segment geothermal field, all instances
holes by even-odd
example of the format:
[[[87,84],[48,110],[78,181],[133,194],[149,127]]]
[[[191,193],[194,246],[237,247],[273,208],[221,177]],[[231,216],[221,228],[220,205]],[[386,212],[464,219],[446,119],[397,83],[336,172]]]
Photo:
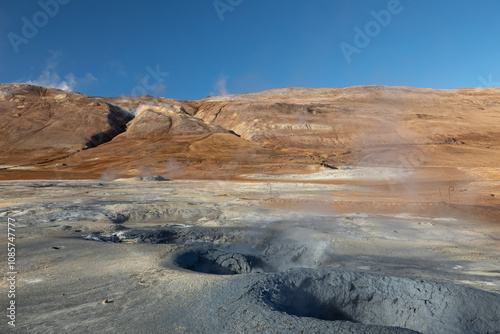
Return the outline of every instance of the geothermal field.
[[[232,95],[185,101],[148,96],[108,98],[89,96],[25,84],[0,84],[0,199],[2,266],[1,303],[5,315],[15,299],[15,332],[29,333],[500,333],[500,88],[442,90],[375,86],[322,89],[287,88],[242,95]],[[0,324],[0,332],[7,332],[10,319]],[[4,298],[13,290],[15,297]]]

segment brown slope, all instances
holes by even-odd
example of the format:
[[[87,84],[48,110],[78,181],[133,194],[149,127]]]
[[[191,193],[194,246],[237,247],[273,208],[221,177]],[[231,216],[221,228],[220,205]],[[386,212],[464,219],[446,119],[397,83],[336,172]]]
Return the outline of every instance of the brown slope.
[[[500,157],[500,88],[488,88],[441,90],[395,87],[368,86],[331,89],[315,89],[293,88],[273,90],[260,93],[208,98],[200,106],[196,115],[205,120],[232,130],[246,139],[256,143],[313,152],[317,155],[323,154],[338,162],[347,162],[353,164],[397,165],[404,159],[420,160],[419,165],[479,166],[494,165]],[[480,160],[473,159],[476,154]]]
[[[8,121],[2,125],[3,132],[1,157],[4,170],[0,172],[0,178],[45,177],[82,178],[111,177],[160,174],[172,177],[217,178],[253,173],[296,173],[317,171],[321,164],[333,166],[340,164],[408,167],[439,166],[496,168],[500,159],[500,88],[442,90],[374,86],[328,89],[314,89],[294,88],[273,90],[260,93],[207,98],[195,101],[184,101],[149,97],[96,98],[28,85],[1,85],[0,110]],[[123,109],[137,116],[125,126],[127,113]],[[4,166],[31,165],[28,170]]]
[[[201,119],[193,117],[187,112],[183,103],[172,104],[161,101],[146,101],[135,109],[136,117],[129,123],[126,131],[107,143],[69,158],[65,162],[75,173],[91,175],[97,177],[111,178],[158,174],[171,178],[230,178],[241,174],[262,171],[273,173],[280,169],[288,158],[288,154],[275,150],[266,149],[239,137],[233,133],[219,126],[207,123]],[[307,168],[310,162],[309,156],[298,157],[299,166],[294,169]]]
[[[277,172],[288,160],[288,153],[263,148],[240,137],[226,129],[193,116],[197,109],[197,102],[185,102],[153,97],[108,99],[93,98],[57,90],[27,85],[2,85],[2,112],[14,119],[2,128],[9,135],[2,138],[4,150],[2,154],[3,164],[0,177],[4,179],[35,178],[106,178],[127,177],[139,175],[159,174],[169,177],[215,178],[230,178],[246,172]],[[308,155],[298,156],[296,171],[307,169],[311,159]],[[21,115],[11,115],[21,109]],[[130,113],[121,109],[130,107]]]
[[[8,166],[17,165],[33,165],[64,157],[101,144],[108,141],[125,130],[126,123],[131,119],[131,115],[116,107],[109,105],[100,99],[79,94],[65,92],[60,90],[23,84],[1,84],[0,89],[0,113],[3,121],[0,125],[0,130],[2,134],[0,150],[0,165]]]

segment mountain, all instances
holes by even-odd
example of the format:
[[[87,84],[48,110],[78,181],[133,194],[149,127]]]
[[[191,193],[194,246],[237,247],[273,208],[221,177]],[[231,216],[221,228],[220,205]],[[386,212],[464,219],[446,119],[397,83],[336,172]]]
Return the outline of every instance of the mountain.
[[[235,179],[251,174],[301,174],[345,166],[495,168],[500,161],[500,88],[485,88],[442,90],[396,87],[369,86],[318,89],[296,88],[278,89],[257,93],[216,97],[185,101],[147,96],[107,98],[94,97],[26,84],[0,84],[1,139],[0,152],[0,179],[32,179],[37,178],[88,179],[159,175],[171,178],[218,179]]]

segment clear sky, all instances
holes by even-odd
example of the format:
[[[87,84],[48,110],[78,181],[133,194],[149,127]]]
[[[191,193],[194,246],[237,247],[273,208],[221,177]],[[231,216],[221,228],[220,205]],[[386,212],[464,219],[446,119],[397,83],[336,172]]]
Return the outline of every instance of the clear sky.
[[[57,87],[97,96],[138,95],[146,94],[182,99],[197,99],[212,95],[243,93],[288,87],[344,87],[356,85],[379,85],[445,88],[500,86],[500,0],[214,0],[153,0],[149,1],[109,0],[0,0],[0,82],[29,82]]]

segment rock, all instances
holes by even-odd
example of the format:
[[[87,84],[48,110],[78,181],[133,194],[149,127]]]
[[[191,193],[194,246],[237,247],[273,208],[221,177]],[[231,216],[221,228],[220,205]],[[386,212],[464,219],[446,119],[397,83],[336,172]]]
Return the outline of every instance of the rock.
[[[141,179],[144,181],[171,181],[171,180],[164,177],[160,175],[156,175],[152,176],[144,177]]]
[[[54,96],[55,101],[56,100],[60,100],[65,98],[69,95],[63,93],[62,94],[58,94]]]
[[[331,164],[326,162],[322,162],[321,165],[323,167],[325,167],[331,169],[337,170],[339,168]]]
[[[443,144],[454,145],[465,145],[465,142],[461,141],[459,141],[456,139],[452,137],[448,138],[443,142]]]
[[[113,233],[109,233],[110,231],[106,231],[94,232],[89,235],[83,236],[85,239],[105,242],[120,243],[124,242],[131,243],[139,243],[162,244],[171,243],[175,241],[176,234],[174,232],[165,230],[152,230],[148,231],[132,230],[126,228],[121,225],[113,225],[112,231],[120,231]]]
[[[110,220],[114,223],[117,224],[121,224],[129,220],[129,216],[126,215],[121,213],[108,213],[110,214],[106,214],[105,217]]]

